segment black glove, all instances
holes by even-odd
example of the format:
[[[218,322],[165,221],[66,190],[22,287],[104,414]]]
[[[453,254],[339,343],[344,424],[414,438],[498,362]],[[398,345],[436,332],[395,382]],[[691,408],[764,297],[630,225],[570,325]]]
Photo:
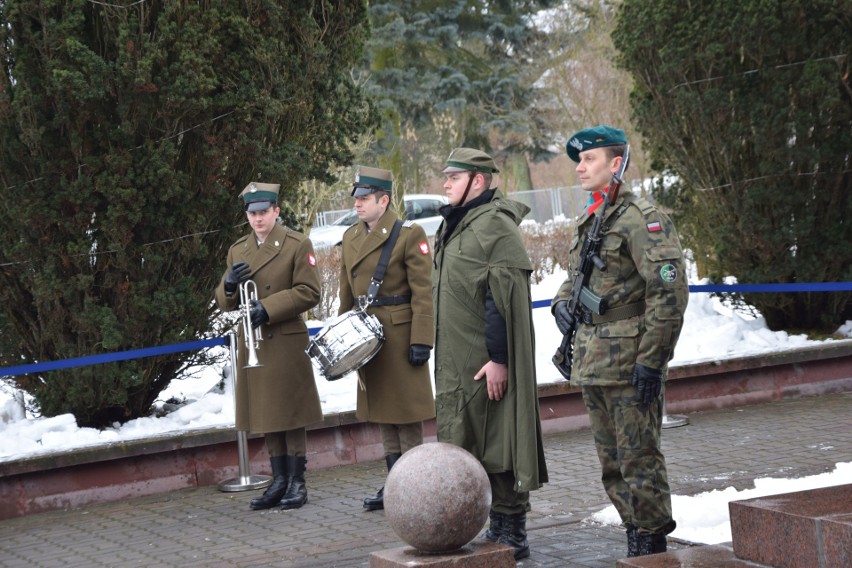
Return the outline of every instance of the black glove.
[[[566,335],[573,326],[574,324],[574,319],[569,312],[568,307],[568,301],[562,300],[555,304],[554,311],[554,315],[557,326],[562,335]]]
[[[421,344],[412,344],[410,346],[408,359],[412,366],[421,366],[425,364],[429,361],[432,348],[430,346]]]
[[[267,323],[269,320],[268,314],[260,301],[252,299],[254,300],[250,300],[250,317],[252,328],[256,328],[263,324]]]
[[[239,285],[243,282],[249,279],[251,272],[251,268],[246,262],[239,262],[234,264],[225,277],[224,282],[224,291],[227,296],[232,296],[236,291]]]
[[[646,406],[657,399],[661,393],[662,373],[660,370],[650,368],[637,363],[634,368],[632,379],[632,384],[637,390],[637,400],[641,405]]]

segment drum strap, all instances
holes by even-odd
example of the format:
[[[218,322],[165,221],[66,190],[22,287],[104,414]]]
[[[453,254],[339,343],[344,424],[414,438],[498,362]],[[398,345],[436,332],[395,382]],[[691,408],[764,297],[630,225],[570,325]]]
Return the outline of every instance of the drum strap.
[[[382,283],[390,258],[391,254],[399,235],[403,222],[397,219],[388,238],[383,247],[374,275],[368,288],[367,299],[370,303],[374,300]]]

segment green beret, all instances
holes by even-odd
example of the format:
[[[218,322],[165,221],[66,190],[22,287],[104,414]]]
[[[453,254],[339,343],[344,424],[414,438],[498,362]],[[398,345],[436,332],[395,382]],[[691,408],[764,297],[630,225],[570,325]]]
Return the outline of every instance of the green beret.
[[[484,173],[500,173],[492,157],[486,153],[472,148],[455,148],[446,161],[446,166],[442,171],[445,173],[456,173],[466,171],[474,171]]]
[[[376,191],[385,191],[391,194],[392,190],[393,175],[391,171],[387,170],[363,166],[359,166],[351,194],[354,197],[358,197],[368,195]]]
[[[580,161],[579,153],[595,148],[628,144],[625,132],[620,129],[604,125],[594,126],[575,133],[568,141],[566,145],[566,153],[575,163]]]

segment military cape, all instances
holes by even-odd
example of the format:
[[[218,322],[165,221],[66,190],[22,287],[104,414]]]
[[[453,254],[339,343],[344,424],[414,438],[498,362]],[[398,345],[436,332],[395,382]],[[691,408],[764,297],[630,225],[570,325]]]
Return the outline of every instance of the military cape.
[[[460,446],[478,458],[488,473],[513,471],[516,481],[515,491],[522,492],[537,489],[547,481],[536,382],[534,329],[532,321],[530,283],[531,265],[517,227],[529,208],[520,203],[504,199],[498,190],[491,201],[468,211],[447,241],[437,250],[432,280],[436,327],[435,372],[438,440]],[[485,297],[488,287],[507,326],[509,351],[507,391],[501,401],[489,401],[485,377],[476,382],[473,377],[489,359],[485,341]],[[441,238],[443,224],[435,241]]]

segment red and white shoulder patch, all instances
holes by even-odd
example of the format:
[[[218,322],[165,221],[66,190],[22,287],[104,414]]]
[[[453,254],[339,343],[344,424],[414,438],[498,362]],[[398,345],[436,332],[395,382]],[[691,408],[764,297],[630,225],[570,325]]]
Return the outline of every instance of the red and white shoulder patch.
[[[308,258],[307,256],[308,263],[312,266],[316,266],[317,264],[317,260],[314,254],[312,253],[308,253]]]
[[[662,228],[660,222],[651,222],[646,225],[647,227],[648,232],[658,232],[662,230]]]
[[[430,250],[429,249],[429,245],[427,241],[423,241],[419,243],[419,247],[422,254],[427,255],[425,254],[429,254]]]

